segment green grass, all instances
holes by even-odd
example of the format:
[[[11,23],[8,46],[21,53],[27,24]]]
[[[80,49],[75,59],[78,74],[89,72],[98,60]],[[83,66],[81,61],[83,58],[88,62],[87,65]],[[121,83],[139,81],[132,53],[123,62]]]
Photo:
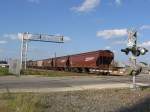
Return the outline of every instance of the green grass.
[[[4,68],[0,67],[0,76],[13,75],[9,73],[9,69],[8,68]]]
[[[127,89],[109,89],[107,90],[89,90],[70,92],[66,92],[46,93],[6,93],[0,94],[0,112],[83,112],[87,112],[87,111],[91,112],[96,110],[98,112],[120,112],[117,110],[123,109],[127,109],[128,111],[126,112],[132,112],[131,109],[135,109],[135,112],[150,112],[150,99],[149,101],[150,95],[150,89],[146,89],[142,91],[131,91]]]
[[[17,94],[5,93],[7,94],[1,94],[0,97],[0,112],[37,112],[35,111],[36,107],[36,101],[37,103],[39,99],[38,96],[34,96],[34,94],[25,93]]]
[[[69,72],[60,71],[46,70],[40,70],[32,69],[28,69],[24,71],[22,71],[23,76],[24,75],[37,75],[44,76],[55,77],[68,76],[85,76],[90,74],[81,73],[77,73]]]

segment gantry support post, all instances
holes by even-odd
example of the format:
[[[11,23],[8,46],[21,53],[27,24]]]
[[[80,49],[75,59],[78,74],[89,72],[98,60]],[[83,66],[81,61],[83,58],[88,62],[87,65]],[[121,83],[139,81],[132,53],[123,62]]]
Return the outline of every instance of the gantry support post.
[[[27,37],[28,39],[27,35],[28,36],[27,34],[29,33],[24,33],[21,38],[22,39],[21,46],[21,55],[20,68],[22,70],[26,70],[26,65],[27,63],[26,64],[27,59],[27,55],[28,43]]]

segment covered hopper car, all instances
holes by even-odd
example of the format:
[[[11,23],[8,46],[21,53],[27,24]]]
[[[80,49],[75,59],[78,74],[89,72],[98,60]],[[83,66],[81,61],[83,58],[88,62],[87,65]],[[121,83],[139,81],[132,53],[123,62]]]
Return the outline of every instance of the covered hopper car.
[[[53,70],[62,70],[66,71],[83,72],[89,72],[93,71],[102,72],[109,72],[107,71],[111,68],[111,64],[114,59],[114,53],[109,50],[98,50],[100,51],[95,51],[91,52],[83,53],[72,55],[65,56],[52,58],[42,60],[34,61],[28,61],[27,63],[27,67],[30,68],[37,68]]]

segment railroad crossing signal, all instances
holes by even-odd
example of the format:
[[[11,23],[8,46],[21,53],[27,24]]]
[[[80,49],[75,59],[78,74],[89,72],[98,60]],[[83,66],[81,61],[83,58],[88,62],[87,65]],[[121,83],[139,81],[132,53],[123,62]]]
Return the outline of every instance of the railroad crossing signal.
[[[141,55],[145,55],[148,51],[146,48],[142,47],[137,47],[137,31],[135,30],[129,30],[128,33],[128,37],[127,48],[123,49],[121,49],[121,52],[123,52],[127,55],[128,55],[130,51],[132,54],[133,55],[136,57],[140,56]]]
[[[127,33],[128,31],[128,41],[127,46],[130,48],[136,47],[137,43],[137,31],[135,30],[131,30],[133,31],[128,30]]]
[[[128,55],[130,51],[135,57],[137,57],[141,55],[145,55],[148,51],[146,48],[140,47],[136,47],[138,48],[134,47],[131,49],[129,48],[121,49],[121,52],[123,52],[127,55]]]
[[[141,55],[145,55],[148,51],[147,49],[142,47],[138,47],[138,51],[139,50]]]
[[[142,47],[137,47],[137,31],[135,30],[132,30],[128,31],[128,39],[127,48],[123,49],[121,49],[121,52],[123,52],[127,55],[131,52],[132,55],[131,58],[128,59],[132,59],[129,61],[132,63],[131,68],[132,68],[133,82],[133,89],[136,89],[136,85],[135,81],[136,75],[139,75],[142,69],[142,68],[137,66],[136,61],[136,57],[139,57],[141,55],[145,55],[148,51],[146,48]]]
[[[27,54],[28,46],[28,42],[31,41],[37,41],[44,42],[59,43],[64,43],[64,36],[51,35],[41,34],[33,34],[26,32],[24,33],[22,33],[18,34],[19,38],[21,38],[22,42],[21,47],[21,57],[20,61],[21,59],[20,64],[20,69],[26,69]]]

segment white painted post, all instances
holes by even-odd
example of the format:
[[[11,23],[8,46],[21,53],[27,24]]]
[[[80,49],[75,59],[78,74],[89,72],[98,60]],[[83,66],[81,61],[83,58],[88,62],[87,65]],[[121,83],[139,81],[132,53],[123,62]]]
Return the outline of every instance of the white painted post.
[[[26,39],[25,44],[25,52],[24,50],[25,54],[25,58],[24,56],[25,60],[24,59],[25,63],[24,61],[25,64],[24,67],[25,71],[27,67],[26,68],[27,64],[27,52],[28,44]]]
[[[18,33],[18,36],[21,36],[21,48],[20,61],[20,71],[21,73],[22,67],[22,63],[23,59],[22,55],[23,57],[23,44],[24,38],[24,34],[19,35]],[[20,73],[19,74],[20,77]]]
[[[134,72],[133,77],[133,89],[136,89],[136,74]],[[132,55],[132,60],[134,68],[136,69],[136,57]]]

